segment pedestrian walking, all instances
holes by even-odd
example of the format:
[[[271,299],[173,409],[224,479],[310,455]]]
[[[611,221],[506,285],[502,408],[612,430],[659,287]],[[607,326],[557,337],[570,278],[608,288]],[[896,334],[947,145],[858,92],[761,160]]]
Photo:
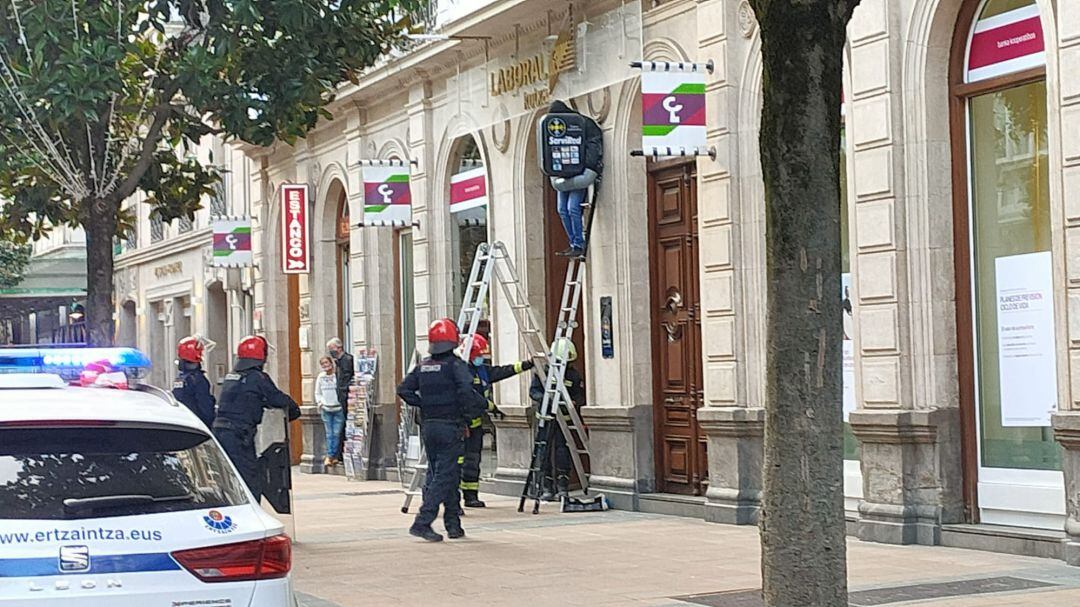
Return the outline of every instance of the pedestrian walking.
[[[256,500],[262,497],[262,486],[254,440],[257,429],[262,420],[264,409],[275,408],[287,410],[288,419],[292,421],[300,417],[300,409],[291,397],[278,389],[272,380],[263,370],[268,355],[268,342],[261,336],[247,336],[240,341],[237,348],[237,362],[233,371],[226,376],[223,384],[216,418],[213,423],[213,431],[219,442],[238,470]]]
[[[440,319],[431,325],[428,332],[430,356],[422,360],[404,379],[397,389],[397,393],[405,403],[419,409],[421,422],[421,433],[428,460],[429,476],[423,491],[423,503],[409,531],[414,536],[430,541],[441,541],[444,537],[432,529],[432,524],[438,516],[440,505],[443,509],[444,523],[447,534],[452,540],[466,536],[461,524],[458,487],[461,468],[458,460],[463,454],[467,422],[484,412],[487,403],[472,389],[472,377],[467,364],[454,354],[459,342],[459,330],[451,319]]]
[[[338,401],[342,408],[342,415],[343,419],[347,418],[348,410],[348,400],[350,388],[353,383],[355,375],[355,362],[354,357],[345,351],[342,340],[336,337],[329,340],[326,345],[328,353],[335,363],[335,372]],[[340,449],[344,444],[345,438],[344,434],[345,430],[343,423],[337,443],[339,449],[331,455],[340,461],[342,455]]]
[[[572,464],[569,446],[557,422],[553,421],[546,426],[549,449],[548,456],[541,463],[541,472],[543,476],[543,490],[541,499],[545,501],[554,501],[569,495],[570,473]],[[572,341],[564,337],[556,341],[552,347],[552,355],[558,357],[566,356],[567,364],[564,376],[564,385],[572,403],[563,403],[562,406],[574,406],[579,410],[584,405],[586,396],[584,381],[581,374],[573,363],[577,360],[577,351]],[[539,410],[545,394],[544,381],[537,375],[533,379],[530,389],[530,396]]]
[[[328,356],[323,356],[319,362],[322,372],[316,379],[315,388],[315,399],[324,427],[326,440],[325,444],[324,467],[329,470],[340,463],[341,449],[342,445],[341,437],[345,424],[345,413],[343,405],[339,400],[335,362]]]
[[[478,416],[470,420],[464,453],[461,459],[462,469],[460,486],[466,507],[475,508],[486,508],[486,503],[480,500],[478,494],[480,481],[482,452],[486,425],[491,423],[490,414],[501,415],[494,403],[492,385],[531,369],[535,364],[531,361],[520,361],[510,364],[492,367],[490,345],[484,336],[477,334],[473,336],[470,356],[473,388],[482,396],[486,405],[485,410]]]
[[[216,401],[202,367],[204,354],[213,347],[213,343],[199,336],[190,336],[179,340],[177,347],[177,358],[178,374],[173,384],[172,393],[175,399],[190,409],[209,429],[212,425],[215,417]]]

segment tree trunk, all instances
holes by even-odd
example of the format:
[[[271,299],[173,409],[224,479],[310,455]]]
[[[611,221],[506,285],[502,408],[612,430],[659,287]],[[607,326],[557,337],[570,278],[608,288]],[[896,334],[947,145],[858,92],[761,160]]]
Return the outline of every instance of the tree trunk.
[[[101,201],[86,204],[85,207],[93,210],[83,217],[82,223],[86,236],[87,272],[86,324],[88,344],[96,346],[112,346],[115,337],[114,322],[114,268],[113,241],[116,234],[118,205]]]
[[[751,0],[761,28],[763,63],[763,106],[760,141],[767,214],[767,380],[765,436],[764,502],[761,517],[763,596],[769,607],[847,607],[845,521],[843,500],[841,256],[840,251],[839,157],[842,56],[847,22],[854,4],[841,0]]]

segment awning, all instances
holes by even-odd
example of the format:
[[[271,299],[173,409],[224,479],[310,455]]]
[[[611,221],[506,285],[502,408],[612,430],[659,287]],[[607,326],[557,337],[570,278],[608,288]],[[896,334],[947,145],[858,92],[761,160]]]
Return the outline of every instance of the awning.
[[[25,315],[39,310],[54,309],[62,305],[70,305],[73,300],[83,299],[86,294],[86,262],[84,249],[76,253],[69,250],[32,258],[24,279],[14,287],[0,288],[0,317],[8,318]]]

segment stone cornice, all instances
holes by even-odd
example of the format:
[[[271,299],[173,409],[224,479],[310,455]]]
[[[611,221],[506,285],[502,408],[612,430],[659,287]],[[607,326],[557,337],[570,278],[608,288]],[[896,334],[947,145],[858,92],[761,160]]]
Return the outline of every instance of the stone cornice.
[[[1052,423],[1056,440],[1066,449],[1072,451],[1080,451],[1080,411],[1058,412],[1052,416]]]
[[[698,408],[697,415],[698,423],[702,430],[711,437],[748,438],[762,437],[764,433],[765,409],[758,407],[710,407]]]
[[[634,432],[638,424],[642,422],[651,412],[651,407],[638,406],[630,407],[603,407],[587,405],[580,410],[584,422],[590,431],[597,430],[612,432]]]
[[[862,443],[885,444],[931,444],[937,441],[937,429],[946,416],[954,416],[958,414],[957,409],[936,409],[927,411],[891,410],[885,411],[863,410],[852,412],[849,420],[854,435]]]

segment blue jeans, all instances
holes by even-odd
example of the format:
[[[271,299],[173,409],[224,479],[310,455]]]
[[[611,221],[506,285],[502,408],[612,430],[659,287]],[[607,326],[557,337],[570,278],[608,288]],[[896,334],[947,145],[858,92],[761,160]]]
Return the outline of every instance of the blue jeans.
[[[588,189],[582,189],[567,192],[557,191],[557,210],[567,234],[571,248],[585,249],[582,203],[583,205]]]
[[[324,424],[326,439],[326,456],[334,458],[340,458],[341,440],[342,433],[345,423],[345,413],[343,409],[336,411],[327,411],[320,408],[320,416]]]

